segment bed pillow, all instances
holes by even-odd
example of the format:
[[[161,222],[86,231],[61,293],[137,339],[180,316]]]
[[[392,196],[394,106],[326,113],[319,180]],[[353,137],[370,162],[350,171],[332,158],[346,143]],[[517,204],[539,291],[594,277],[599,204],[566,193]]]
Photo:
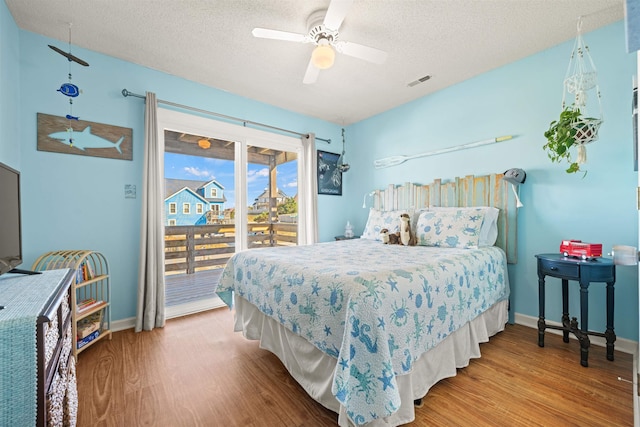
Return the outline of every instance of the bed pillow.
[[[498,235],[498,228],[497,223],[500,210],[498,208],[485,206],[480,206],[478,207],[430,207],[429,210],[436,211],[447,211],[464,209],[477,210],[482,210],[485,215],[481,227],[478,245],[480,247],[494,246]]]
[[[429,209],[425,207],[426,208],[414,209],[410,209],[408,212],[410,216],[410,220],[411,230],[414,236],[417,235],[417,225],[420,214],[421,214]]]
[[[382,211],[372,208],[369,210],[369,216],[364,230],[361,236],[362,239],[376,240],[381,241],[380,232],[382,229],[387,228],[390,233],[398,232],[400,228],[400,214],[409,213],[405,210]]]
[[[498,232],[498,227],[497,223],[500,210],[494,207],[487,207],[485,213],[485,217],[482,225],[479,242],[480,247],[490,246],[494,246],[497,240]]]
[[[423,212],[419,217],[417,225],[417,245],[455,248],[463,248],[474,249],[479,247],[479,241],[481,226],[485,216],[485,212],[480,209],[473,210],[467,209],[459,209],[455,210],[439,210],[435,211],[431,210]]]

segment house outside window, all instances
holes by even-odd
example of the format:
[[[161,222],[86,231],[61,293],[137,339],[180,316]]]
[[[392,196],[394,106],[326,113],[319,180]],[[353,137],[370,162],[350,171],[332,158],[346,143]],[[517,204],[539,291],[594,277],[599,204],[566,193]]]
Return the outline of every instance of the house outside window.
[[[176,214],[177,212],[177,204],[174,202],[170,203],[169,204],[169,213],[172,214]]]
[[[310,168],[298,167],[298,161],[303,158],[303,138],[295,138],[257,130],[201,117],[189,115],[179,115],[170,110],[160,109],[158,128],[176,129],[172,131],[164,130],[165,150],[169,152],[182,153],[184,148],[176,136],[180,134],[199,135],[206,129],[206,135],[221,141],[233,142],[232,149],[221,143],[214,151],[202,153],[213,159],[230,159],[234,161],[234,172],[243,172],[234,176],[235,206],[230,207],[229,223],[236,226],[233,246],[236,251],[255,248],[252,236],[254,225],[252,221],[256,213],[250,208],[251,200],[255,197],[250,189],[252,172],[261,173],[265,170],[270,171],[262,188],[274,188],[276,183],[271,181],[278,173],[287,174],[301,182],[309,178],[302,172],[310,172]],[[226,215],[222,216],[226,202],[224,186],[213,180],[200,183],[192,192],[200,197],[188,197],[194,205],[201,201],[209,215],[187,214],[190,220],[203,222],[226,220]],[[301,221],[290,227],[287,244],[306,244],[309,239],[313,240],[312,232],[315,226],[313,222]],[[300,218],[307,218],[306,206],[313,195],[301,190],[300,195],[301,201],[299,211]],[[287,228],[278,224],[269,222],[266,226],[273,228]],[[274,218],[278,212],[269,212]],[[252,141],[259,141],[258,145],[253,145]],[[179,203],[187,202],[184,197]],[[177,223],[182,223],[179,217]]]
[[[197,203],[196,206],[196,213],[198,214],[202,214],[203,212],[203,204],[201,203]]]
[[[188,203],[183,203],[183,214],[190,214],[190,204]]]

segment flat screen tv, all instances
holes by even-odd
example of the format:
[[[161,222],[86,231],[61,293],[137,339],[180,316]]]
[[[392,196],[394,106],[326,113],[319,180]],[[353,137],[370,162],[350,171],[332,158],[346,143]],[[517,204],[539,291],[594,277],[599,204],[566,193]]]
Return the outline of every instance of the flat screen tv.
[[[22,263],[21,220],[20,185],[20,173],[8,166],[0,163],[0,274],[7,273]]]

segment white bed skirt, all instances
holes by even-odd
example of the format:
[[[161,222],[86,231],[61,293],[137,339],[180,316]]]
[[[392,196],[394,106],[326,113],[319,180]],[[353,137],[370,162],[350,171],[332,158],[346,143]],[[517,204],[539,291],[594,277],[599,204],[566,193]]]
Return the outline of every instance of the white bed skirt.
[[[234,299],[235,305],[235,331],[242,331],[245,338],[260,341],[260,347],[274,353],[282,362],[291,375],[306,391],[311,397],[327,408],[338,414],[338,426],[345,427],[353,425],[347,416],[346,411],[331,392],[332,381],[337,360],[325,354],[303,338],[287,329],[273,319],[261,313],[258,309],[243,298],[236,295]],[[503,330],[508,319],[508,300],[497,303],[483,314],[449,336],[435,348],[422,355],[414,364],[411,374],[396,377],[402,404],[398,411],[391,416],[368,423],[367,427],[385,427],[396,426],[408,423],[415,419],[414,400],[424,397],[432,386],[442,379],[455,376],[457,368],[467,367],[471,358],[480,358],[480,343],[487,342],[490,337]]]

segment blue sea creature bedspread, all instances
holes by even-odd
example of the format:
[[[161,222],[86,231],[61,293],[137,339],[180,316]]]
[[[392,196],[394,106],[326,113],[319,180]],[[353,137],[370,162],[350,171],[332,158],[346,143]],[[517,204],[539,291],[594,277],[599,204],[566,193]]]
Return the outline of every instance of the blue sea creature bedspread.
[[[355,239],[304,246],[255,249],[237,253],[229,260],[222,274],[217,293],[230,308],[233,303],[233,292],[249,301],[260,310],[338,361],[331,391],[345,408],[352,421],[360,425],[396,412],[401,404],[395,377],[411,372],[414,361],[453,332],[498,302],[509,297],[508,279],[505,253],[498,247],[475,249],[451,249],[420,246],[385,245],[378,241]]]

